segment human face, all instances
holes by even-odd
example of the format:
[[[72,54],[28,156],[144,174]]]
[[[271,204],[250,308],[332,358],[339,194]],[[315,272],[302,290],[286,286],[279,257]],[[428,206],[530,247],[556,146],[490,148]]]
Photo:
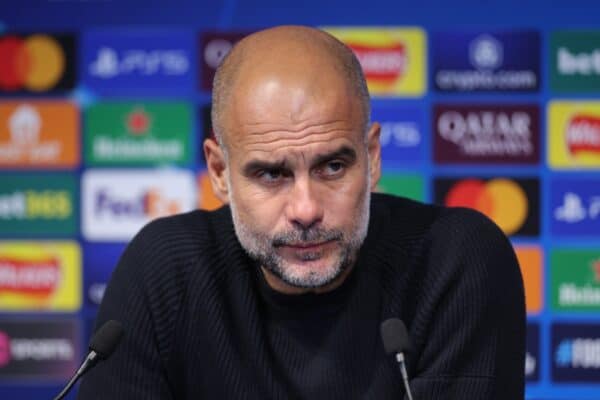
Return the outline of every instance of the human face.
[[[370,192],[379,177],[379,127],[375,123],[366,136],[357,103],[339,96],[317,99],[311,98],[291,99],[292,107],[285,103],[289,98],[261,103],[256,98],[254,102],[231,120],[230,128],[237,136],[228,138],[228,149],[224,174],[226,185],[226,198],[230,205],[236,234],[245,250],[260,263],[269,284],[276,289],[289,293],[329,290],[341,282],[355,262],[358,251],[366,235],[368,225]]]

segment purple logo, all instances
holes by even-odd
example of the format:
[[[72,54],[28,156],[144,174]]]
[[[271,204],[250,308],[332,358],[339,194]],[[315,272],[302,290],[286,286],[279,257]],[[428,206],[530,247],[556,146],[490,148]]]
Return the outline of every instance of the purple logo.
[[[440,91],[537,91],[540,86],[540,36],[538,32],[528,31],[513,31],[511,32],[437,32],[432,35],[433,54],[432,58],[433,70],[433,86]]]
[[[217,68],[222,60],[232,48],[234,44],[252,32],[209,32],[201,34],[200,41],[200,62],[201,90],[211,91],[213,79]]]
[[[433,110],[434,154],[434,160],[438,163],[475,163],[498,164],[513,163],[534,164],[539,162],[539,108],[535,105],[491,105],[487,106],[475,105],[436,105]]]

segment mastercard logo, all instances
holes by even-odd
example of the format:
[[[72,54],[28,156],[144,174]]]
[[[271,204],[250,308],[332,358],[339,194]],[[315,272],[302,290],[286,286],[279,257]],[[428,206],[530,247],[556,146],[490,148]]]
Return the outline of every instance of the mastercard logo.
[[[491,219],[503,230],[505,234],[510,235],[518,231],[523,225],[529,212],[529,204],[527,196],[523,189],[515,182],[509,179],[502,178],[498,178],[487,181],[476,179],[468,179],[460,181],[451,187],[446,195],[444,203],[448,206],[453,207],[467,207],[480,211]]]
[[[47,35],[39,34],[26,37],[6,36],[0,39],[0,90],[8,91],[27,90],[35,92],[40,92],[48,90],[56,86],[64,75],[66,68],[66,55],[60,43],[54,38]]]

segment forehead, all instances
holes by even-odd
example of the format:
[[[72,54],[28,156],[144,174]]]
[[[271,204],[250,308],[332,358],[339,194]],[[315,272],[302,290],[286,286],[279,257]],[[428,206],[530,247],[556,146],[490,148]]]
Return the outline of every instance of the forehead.
[[[311,79],[293,77],[264,76],[259,79],[238,85],[225,117],[225,128],[227,137],[228,149],[235,151],[250,152],[295,152],[328,146],[332,142],[361,143],[363,136],[364,124],[361,113],[360,102],[346,84],[335,77],[324,80],[322,76]]]

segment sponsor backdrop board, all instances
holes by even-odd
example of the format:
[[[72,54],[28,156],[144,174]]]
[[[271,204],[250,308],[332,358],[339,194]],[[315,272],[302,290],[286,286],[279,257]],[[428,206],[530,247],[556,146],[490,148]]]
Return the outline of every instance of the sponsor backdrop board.
[[[376,190],[417,200],[478,210],[499,225],[513,243],[523,276],[527,311],[526,398],[530,400],[596,400],[600,398],[600,114],[600,4],[588,1],[585,7],[562,7],[547,1],[442,2],[425,0],[415,3],[386,0],[355,7],[338,0],[280,4],[265,0],[197,3],[185,0],[174,6],[158,1],[140,8],[135,2],[51,1],[0,2],[0,399],[53,398],[82,358],[104,290],[128,240],[147,223],[158,217],[199,208],[212,210],[221,206],[206,172],[202,141],[211,136],[210,101],[214,71],[235,43],[261,27],[289,22],[323,27],[352,48],[361,63],[372,95],[371,120],[380,122],[383,172]]]

